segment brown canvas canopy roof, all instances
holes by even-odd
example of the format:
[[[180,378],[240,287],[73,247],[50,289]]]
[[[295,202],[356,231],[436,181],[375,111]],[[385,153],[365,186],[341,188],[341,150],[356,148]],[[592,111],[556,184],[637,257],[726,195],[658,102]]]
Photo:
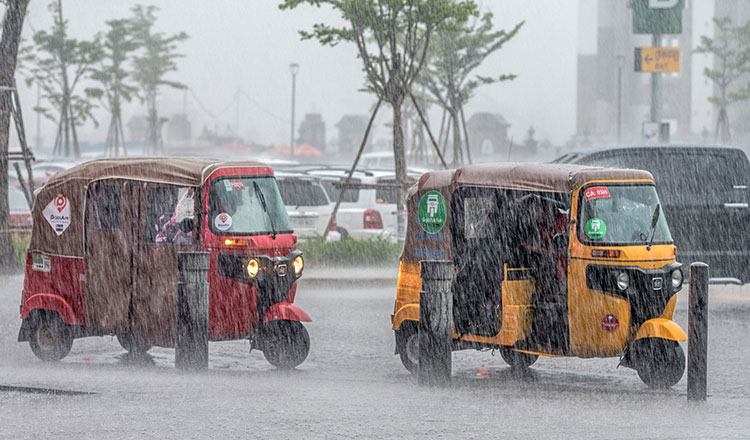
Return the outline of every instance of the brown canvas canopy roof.
[[[56,174],[41,188],[36,192],[35,203],[32,211],[34,219],[29,249],[34,252],[83,258],[84,254],[84,220],[86,192],[90,183],[105,179],[133,180],[189,187],[199,187],[216,170],[222,168],[263,168],[272,173],[271,168],[262,163],[249,161],[239,162],[232,162],[207,159],[195,159],[167,157],[163,158],[139,158],[105,159],[88,162]],[[43,210],[56,200],[66,200],[65,205],[69,206],[68,227],[58,236],[45,217]]]
[[[423,258],[451,259],[451,240],[446,238],[450,232],[451,214],[449,210],[443,229],[430,240],[424,240],[424,234],[418,234],[420,229],[417,223],[418,211],[416,201],[428,191],[438,191],[444,196],[446,207],[451,206],[451,199],[454,188],[464,186],[491,187],[514,190],[565,193],[569,194],[587,182],[601,180],[642,180],[653,181],[652,175],[647,171],[627,169],[614,169],[568,164],[516,163],[500,163],[494,164],[471,165],[454,170],[445,170],[429,172],[422,176],[418,185],[412,186],[408,192],[408,224],[405,244],[401,257],[402,261],[417,263]]]
[[[267,167],[264,163],[250,161],[238,162],[219,161],[214,159],[204,159],[165,157],[163,158],[131,158],[95,160],[81,164],[70,169],[56,174],[48,181],[46,187],[51,187],[61,182],[68,182],[74,179],[87,182],[107,178],[118,178],[149,181],[188,186],[199,186],[215,169],[229,167]]]
[[[588,181],[599,180],[627,180],[634,179],[653,180],[652,176],[648,171],[628,169],[614,169],[571,164],[523,163],[500,163],[490,164],[472,165],[453,170],[431,172],[421,179],[420,186],[411,188],[410,194],[419,190],[438,190],[453,184],[461,185],[488,186],[519,190],[555,192],[561,192],[570,193]]]

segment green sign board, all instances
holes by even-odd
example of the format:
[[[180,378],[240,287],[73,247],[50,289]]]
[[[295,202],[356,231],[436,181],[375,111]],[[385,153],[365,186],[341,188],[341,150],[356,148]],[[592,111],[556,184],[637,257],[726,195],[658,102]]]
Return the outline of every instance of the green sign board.
[[[442,195],[438,192],[434,191],[430,191],[423,196],[420,201],[418,211],[418,221],[425,232],[432,234],[439,232],[442,228],[446,220],[446,210],[445,201]]]
[[[633,34],[678,34],[682,33],[682,14],[685,4],[685,0],[632,0],[633,20]]]

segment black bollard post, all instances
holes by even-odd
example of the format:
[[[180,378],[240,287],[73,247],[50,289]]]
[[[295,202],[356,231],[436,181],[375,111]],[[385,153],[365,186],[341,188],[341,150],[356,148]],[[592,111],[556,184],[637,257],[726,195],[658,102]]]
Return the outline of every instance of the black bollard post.
[[[704,263],[697,262],[690,265],[689,284],[688,327],[688,372],[687,396],[688,400],[707,400],[707,354],[708,332],[708,292],[709,266]]]
[[[210,258],[208,253],[198,252],[178,252],[177,258],[178,262],[179,277],[176,302],[175,368],[185,370],[206,370],[208,366],[208,322],[209,288],[207,281],[207,272],[209,268]]]
[[[451,381],[452,325],[452,295],[450,285],[453,274],[453,266],[451,261],[421,261],[422,290],[420,294],[420,304],[418,334],[419,360],[418,371],[418,384],[423,385],[449,385]]]

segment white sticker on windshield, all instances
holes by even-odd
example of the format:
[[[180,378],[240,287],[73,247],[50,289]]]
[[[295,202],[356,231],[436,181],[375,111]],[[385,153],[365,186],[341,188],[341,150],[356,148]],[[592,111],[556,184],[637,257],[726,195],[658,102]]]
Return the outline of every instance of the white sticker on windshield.
[[[229,214],[225,213],[220,213],[215,217],[214,222],[216,228],[221,231],[225,231],[232,227],[232,218]]]
[[[225,187],[226,191],[238,191],[245,190],[246,188],[243,183],[241,179],[228,179],[224,180],[224,182]]]
[[[57,235],[60,236],[67,228],[70,224],[70,208],[67,197],[58,194],[43,210],[43,216],[51,226]]]

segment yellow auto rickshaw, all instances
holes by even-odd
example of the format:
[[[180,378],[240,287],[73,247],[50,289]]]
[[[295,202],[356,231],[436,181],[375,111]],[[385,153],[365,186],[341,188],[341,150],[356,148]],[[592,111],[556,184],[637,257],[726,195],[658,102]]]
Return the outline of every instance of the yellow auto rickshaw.
[[[657,388],[671,387],[683,377],[686,359],[678,341],[688,340],[686,333],[672,320],[678,293],[683,284],[682,264],[675,262],[675,249],[651,174],[646,171],[598,168],[564,164],[492,164],[425,173],[407,195],[408,221],[406,240],[400,260],[396,300],[392,320],[397,352],[407,370],[415,371],[419,362],[417,335],[421,286],[420,265],[421,260],[451,260],[455,268],[452,283],[453,349],[498,349],[511,368],[528,368],[539,356],[620,357],[620,364],[634,369],[647,385]]]

